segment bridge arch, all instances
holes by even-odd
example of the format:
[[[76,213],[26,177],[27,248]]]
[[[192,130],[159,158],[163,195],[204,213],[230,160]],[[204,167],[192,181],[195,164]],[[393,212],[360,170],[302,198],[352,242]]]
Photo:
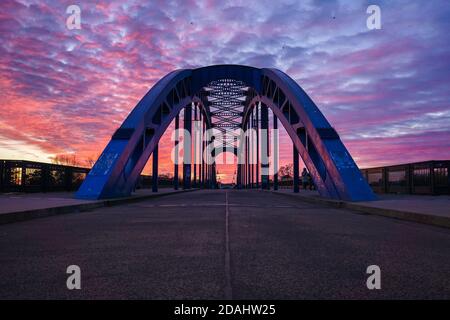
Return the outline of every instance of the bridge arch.
[[[295,81],[279,70],[236,65],[216,65],[195,69],[184,69],[171,72],[154,85],[136,106],[113,136],[76,194],[78,198],[96,199],[126,196],[131,193],[148,159],[157,147],[159,140],[171,122],[183,108],[194,103],[200,109],[208,129],[214,127],[208,94],[204,89],[210,83],[224,79],[233,79],[245,83],[248,88],[243,105],[241,127],[245,128],[249,118],[249,112],[258,104],[262,104],[270,108],[283,125],[312,175],[320,194],[329,198],[353,201],[371,200],[375,198],[372,191],[362,176],[358,168],[335,131],[314,103]]]

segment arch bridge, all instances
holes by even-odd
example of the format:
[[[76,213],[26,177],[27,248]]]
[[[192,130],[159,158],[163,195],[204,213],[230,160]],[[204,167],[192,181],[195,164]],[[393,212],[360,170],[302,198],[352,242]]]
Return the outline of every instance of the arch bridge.
[[[268,141],[269,109],[273,113],[272,129],[277,129],[280,122],[293,142],[294,191],[299,192],[299,155],[313,178],[313,182],[321,196],[345,201],[361,201],[374,200],[375,196],[337,133],[307,94],[294,80],[280,70],[237,65],[215,65],[194,69],[184,69],[171,72],[156,83],[140,101],[116,131],[76,194],[76,198],[91,199],[112,198],[130,195],[135,188],[141,173],[149,158],[153,153],[153,189],[157,192],[158,160],[158,142],[174,119],[175,129],[179,129],[180,113],[184,112],[183,129],[187,132],[192,133],[192,122],[199,124],[201,132],[212,131],[217,133],[206,137],[206,141],[198,142],[201,151],[214,140],[214,147],[212,151],[212,157],[223,151],[230,151],[238,156],[236,182],[238,188],[270,188],[268,156],[269,150],[260,146],[262,141]],[[182,163],[183,178],[182,187],[186,189],[197,186],[212,188],[216,187],[216,164],[201,157],[199,163],[190,164],[191,154],[187,139],[183,140],[185,159],[190,159]],[[178,165],[174,166],[174,187],[179,188]],[[278,189],[278,174],[275,169],[272,175],[273,188]],[[249,138],[256,141],[257,152],[249,152]],[[249,129],[255,129],[256,137],[241,134]],[[278,168],[278,157],[274,156],[271,164]],[[179,141],[175,141],[175,146],[179,148]]]

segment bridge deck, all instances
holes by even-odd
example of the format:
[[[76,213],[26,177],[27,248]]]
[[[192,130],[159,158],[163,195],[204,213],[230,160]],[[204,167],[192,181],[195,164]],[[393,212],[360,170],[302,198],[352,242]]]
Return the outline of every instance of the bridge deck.
[[[0,226],[0,298],[200,298],[211,299],[234,298],[283,298],[290,299],[313,298],[450,298],[450,230],[441,228],[369,215],[356,214],[350,211],[301,202],[297,199],[258,191],[219,190],[185,193],[119,206],[98,209],[87,213],[56,216]],[[379,265],[382,271],[382,290],[369,291],[366,287],[366,267],[373,264]],[[82,277],[82,290],[66,290],[66,267],[73,264],[80,266]]]

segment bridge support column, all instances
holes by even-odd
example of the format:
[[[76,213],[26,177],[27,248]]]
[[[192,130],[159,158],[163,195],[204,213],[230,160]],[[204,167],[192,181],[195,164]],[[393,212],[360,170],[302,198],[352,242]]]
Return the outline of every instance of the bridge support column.
[[[204,189],[205,187],[205,164],[204,157],[205,143],[204,138],[205,140],[205,121],[202,115],[202,138],[201,143],[202,147],[201,152],[201,185]]]
[[[251,187],[253,190],[254,186],[254,157],[255,159],[254,150],[254,143],[255,143],[253,134],[254,126],[254,110],[252,110],[252,112],[250,116],[250,128],[251,132],[250,139],[250,175]]]
[[[215,163],[216,149],[214,149],[212,150],[213,162],[211,166],[211,187],[212,189],[216,189],[217,185],[216,176],[216,165]]]
[[[179,186],[179,175],[178,171],[179,167],[178,161],[179,161],[178,155],[179,149],[179,141],[178,143],[179,136],[178,132],[179,126],[179,115],[177,115],[175,119],[175,149],[174,154],[175,152],[174,162],[175,160],[174,169],[174,189],[177,190],[178,190]]]
[[[246,189],[248,186],[248,171],[247,154],[247,148],[246,146],[245,153],[245,159],[244,163],[245,161],[244,168],[244,188]],[[247,142],[247,137],[246,139],[246,144]]]
[[[212,189],[213,187],[213,165],[211,165],[213,164],[209,165],[209,180],[208,178],[209,188]]]
[[[254,134],[255,130],[255,109],[253,109],[252,112],[252,123],[251,127],[252,129],[252,133],[251,137],[252,141],[250,145],[252,157],[251,159],[252,171],[252,189],[256,187],[256,176],[255,172],[256,168],[256,152],[255,150],[256,138]]]
[[[190,140],[185,137],[184,138],[184,148],[183,171],[183,189],[191,189],[191,152],[192,144],[191,146],[192,135]],[[184,108],[184,128],[191,136],[192,132],[192,107],[190,104]]]
[[[204,162],[203,167],[203,180],[202,178],[203,182],[203,188],[206,188],[207,186],[207,166],[206,162]]]
[[[207,186],[210,190],[212,187],[212,165],[209,164],[208,167],[208,175],[207,182]]]
[[[152,163],[152,192],[158,192],[158,145],[156,145],[154,151],[153,150]]]
[[[217,181],[216,170],[216,166],[217,165],[213,164],[213,189],[216,189],[217,187]]]
[[[205,165],[205,187],[208,188],[209,188],[209,165],[207,162]]]
[[[192,136],[193,154],[193,188],[197,187],[197,159],[198,151],[197,149],[198,141],[197,120],[198,122],[197,113],[197,106],[198,105],[194,104],[194,131]]]
[[[293,189],[294,193],[298,193],[299,191],[299,154],[297,149],[293,143]]]
[[[251,182],[250,159],[250,138],[251,137],[247,136],[246,150],[247,152],[246,162],[247,174],[247,186],[248,190],[251,186]],[[247,122],[247,126],[246,130],[248,131],[250,128],[250,124],[251,123]]]
[[[273,163],[274,169],[273,180],[273,184],[274,190],[278,190],[278,153],[279,136],[278,133],[278,120],[275,114],[273,116],[273,130],[274,128],[273,135],[273,140],[274,138],[273,145]]]
[[[257,104],[255,105],[256,115],[256,173],[255,171],[256,179],[256,187],[258,190],[259,186],[259,128],[259,105]]]
[[[262,164],[261,163],[262,177],[261,175],[262,183],[262,189],[270,189],[269,178],[268,170],[269,170],[269,147],[268,124],[268,107],[262,103],[261,108],[261,125],[262,133],[264,136],[262,140],[261,158]]]
[[[241,186],[241,166],[238,161],[236,172],[236,185],[239,190]]]
[[[240,187],[241,189],[245,188],[245,178],[244,173],[245,169],[244,164],[240,164]]]
[[[244,190],[246,188],[247,178],[247,157],[247,149],[246,142],[247,144],[247,139],[248,138],[244,137],[244,150],[242,168],[242,178],[243,186]],[[245,126],[244,128],[243,126],[243,130],[246,130]]]
[[[208,166],[208,188],[212,189],[213,187],[213,165],[211,164],[209,165]]]
[[[237,175],[236,181],[238,190],[243,188],[243,161],[244,156],[242,148],[243,138],[242,140],[242,135],[240,135],[237,141],[238,142],[237,155],[237,171],[236,177]]]

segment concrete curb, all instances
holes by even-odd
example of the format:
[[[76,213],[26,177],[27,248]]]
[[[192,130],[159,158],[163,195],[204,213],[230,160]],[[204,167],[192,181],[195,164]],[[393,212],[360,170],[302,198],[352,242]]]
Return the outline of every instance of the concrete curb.
[[[133,196],[124,198],[101,200],[93,202],[80,204],[59,206],[46,208],[12,212],[0,214],[0,225],[23,221],[56,215],[89,211],[99,208],[119,205],[141,201],[154,198],[183,193],[196,191],[201,189],[189,189],[163,193],[158,193],[139,196]]]
[[[314,204],[321,204],[336,208],[344,208],[364,213],[392,218],[424,224],[442,227],[446,228],[450,228],[450,217],[440,216],[415,212],[367,206],[362,204],[343,201],[327,199],[296,194],[283,193],[275,191],[271,191],[272,193],[298,199],[302,201]]]

